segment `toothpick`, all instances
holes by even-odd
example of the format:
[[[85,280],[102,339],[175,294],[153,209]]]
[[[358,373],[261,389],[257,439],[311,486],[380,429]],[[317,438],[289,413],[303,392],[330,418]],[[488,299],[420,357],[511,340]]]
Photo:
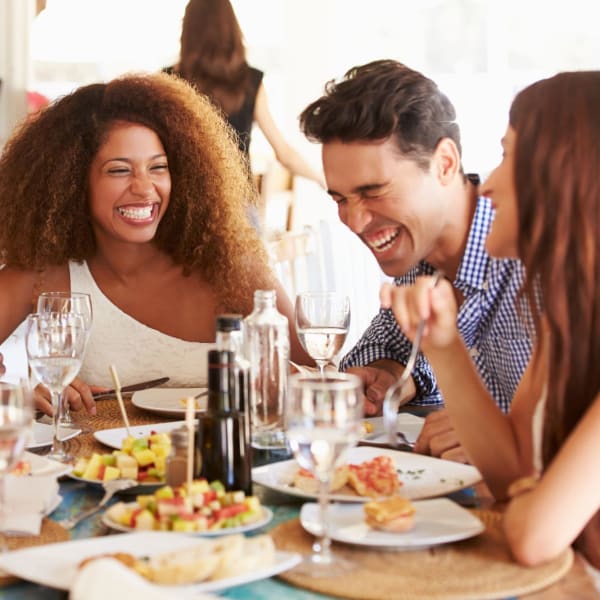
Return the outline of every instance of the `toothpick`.
[[[194,397],[186,397],[186,411],[185,418],[188,434],[187,461],[187,489],[190,493],[193,476],[194,456],[194,427],[195,405],[195,401]]]
[[[121,412],[123,420],[125,424],[127,431],[128,436],[131,436],[130,426],[121,393],[121,387],[115,366],[111,364],[109,368],[110,373],[113,380],[115,391]]]

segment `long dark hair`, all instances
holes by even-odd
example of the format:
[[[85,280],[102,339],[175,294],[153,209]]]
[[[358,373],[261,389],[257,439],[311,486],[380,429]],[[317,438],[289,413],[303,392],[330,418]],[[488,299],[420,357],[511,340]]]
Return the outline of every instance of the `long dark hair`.
[[[526,294],[533,300],[536,284],[542,289],[544,315],[549,327],[547,340],[539,326],[540,314],[536,312],[540,342],[548,347],[547,409],[545,415],[543,453],[545,466],[549,463],[600,391],[600,294],[598,288],[600,277],[600,123],[600,71],[562,73],[529,86],[517,95],[510,110],[510,123],[516,134],[515,161],[515,182],[519,215],[519,253],[527,271]]]
[[[237,111],[243,103],[250,79],[250,69],[247,62],[241,29],[229,0],[190,0],[186,8],[182,27],[179,75],[191,82],[197,90],[205,94],[228,115]]]

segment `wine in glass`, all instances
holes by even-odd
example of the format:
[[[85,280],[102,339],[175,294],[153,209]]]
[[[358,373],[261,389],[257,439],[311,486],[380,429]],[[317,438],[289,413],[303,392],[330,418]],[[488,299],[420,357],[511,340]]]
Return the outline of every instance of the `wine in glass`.
[[[38,380],[50,390],[52,402],[54,431],[52,448],[47,458],[68,462],[73,458],[67,453],[61,438],[59,426],[62,411],[61,394],[76,376],[81,366],[87,335],[83,318],[79,314],[71,313],[50,312],[30,314],[27,319],[25,339],[29,365]]]
[[[350,303],[348,297],[334,292],[304,292],[297,295],[295,307],[295,323],[300,342],[306,351],[316,362],[323,377],[326,364],[331,362],[341,349],[347,336],[350,319]]]
[[[328,514],[329,490],[335,467],[345,460],[346,451],[360,439],[363,409],[362,386],[360,378],[354,375],[345,373],[331,373],[324,376],[314,373],[309,375],[297,374],[290,377],[288,400],[286,408],[286,432],[289,444],[299,465],[313,474],[319,482],[319,501],[321,517],[321,536],[313,543],[311,555],[305,557],[299,568],[301,572],[313,576],[330,576],[342,574],[352,568],[351,563],[333,554],[328,529]]]
[[[37,313],[44,313],[52,312],[65,313],[74,313],[79,314],[83,317],[88,339],[90,334],[93,320],[92,304],[90,294],[81,292],[50,291],[41,293],[38,297],[37,304]],[[73,426],[68,403],[63,399],[63,409],[60,421],[61,426],[69,427]]]
[[[34,410],[32,393],[27,384],[18,385],[0,382],[0,519],[2,523],[0,530],[2,530],[5,512],[5,503],[4,486],[5,476],[21,457],[27,445],[31,431]]]

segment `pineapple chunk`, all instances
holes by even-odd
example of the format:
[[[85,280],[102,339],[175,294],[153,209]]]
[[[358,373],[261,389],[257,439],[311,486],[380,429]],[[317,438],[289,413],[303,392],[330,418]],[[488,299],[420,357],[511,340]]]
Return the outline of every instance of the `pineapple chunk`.
[[[139,466],[146,466],[154,463],[156,458],[154,452],[149,449],[143,449],[139,450],[133,450],[133,456],[137,462]]]
[[[119,468],[111,466],[106,466],[104,473],[103,480],[103,481],[107,481],[119,478],[121,475],[121,471]]]

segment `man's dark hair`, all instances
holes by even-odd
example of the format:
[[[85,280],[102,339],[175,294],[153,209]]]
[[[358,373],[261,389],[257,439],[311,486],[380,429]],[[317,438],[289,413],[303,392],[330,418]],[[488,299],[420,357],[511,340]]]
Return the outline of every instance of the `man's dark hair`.
[[[431,79],[394,60],[378,60],[349,70],[341,81],[330,80],[325,87],[325,95],[309,105],[300,116],[300,125],[304,134],[312,141],[323,143],[335,140],[346,142],[383,140],[393,136],[402,155],[413,160],[423,169],[428,169],[430,158],[442,138],[451,138],[461,152],[459,127],[455,122],[456,113],[452,104]]]

